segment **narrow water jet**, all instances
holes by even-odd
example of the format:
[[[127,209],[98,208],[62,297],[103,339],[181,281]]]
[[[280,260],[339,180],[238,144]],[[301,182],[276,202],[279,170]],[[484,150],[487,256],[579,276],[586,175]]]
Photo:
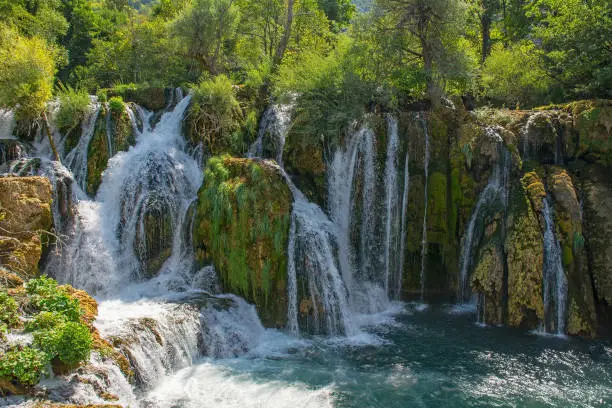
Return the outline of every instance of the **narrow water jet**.
[[[559,335],[564,335],[565,333],[567,318],[567,295],[568,291],[567,280],[563,266],[562,255],[560,244],[556,237],[554,219],[549,198],[545,197],[543,200],[543,209],[542,214],[545,221],[545,230],[543,235],[544,249],[543,288],[544,313],[545,315],[544,330],[550,333],[555,333]]]
[[[427,227],[428,205],[429,172],[430,150],[428,127],[427,123],[424,117],[421,114],[420,118],[424,132],[425,142],[424,163],[423,161],[425,178],[424,185],[424,211],[423,222],[422,237],[421,266],[420,275],[421,295],[420,299],[422,303],[424,303],[425,291],[426,258],[427,256]]]

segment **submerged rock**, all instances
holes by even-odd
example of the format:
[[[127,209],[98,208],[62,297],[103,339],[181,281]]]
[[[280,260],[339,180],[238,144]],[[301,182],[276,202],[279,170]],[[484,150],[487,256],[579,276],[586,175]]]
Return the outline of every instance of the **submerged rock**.
[[[287,250],[292,204],[292,194],[278,168],[271,162],[232,158],[225,156],[210,159],[205,174],[205,181],[198,195],[199,200],[194,227],[193,240],[197,260],[201,263],[209,261],[215,264],[224,291],[236,294],[255,304],[263,323],[268,326],[281,327],[285,324],[287,312]]]

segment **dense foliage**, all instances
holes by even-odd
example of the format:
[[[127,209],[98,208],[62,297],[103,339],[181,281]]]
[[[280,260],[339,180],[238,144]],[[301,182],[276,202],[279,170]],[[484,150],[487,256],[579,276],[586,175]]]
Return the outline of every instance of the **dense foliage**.
[[[309,128],[303,132],[337,130],[355,115],[378,104],[390,109],[405,101],[428,98],[435,106],[443,95],[469,96],[476,104],[513,107],[527,107],[579,98],[610,98],[612,90],[612,7],[608,0],[382,0],[362,1],[336,0],[178,0],[127,1],[111,0],[0,0],[0,105],[17,108],[20,118],[37,119],[54,92],[68,106],[60,114],[60,122],[67,128],[74,126],[85,105],[84,95],[127,86],[139,87],[198,86],[199,94],[207,86],[223,82],[238,87],[234,93],[241,110],[242,125],[256,120],[268,98],[299,94],[298,109]],[[226,122],[228,116],[226,108],[215,121]]]
[[[28,346],[6,344],[6,339],[0,338],[0,379],[23,386],[35,385],[40,380],[50,362],[55,369],[60,363],[63,368],[75,367],[80,363],[87,360],[91,351],[93,339],[89,328],[82,319],[83,312],[79,300],[69,295],[66,289],[58,285],[55,280],[43,276],[26,282],[25,287],[12,289],[10,293],[0,290],[0,324],[2,331],[15,330],[33,334],[33,343]]]

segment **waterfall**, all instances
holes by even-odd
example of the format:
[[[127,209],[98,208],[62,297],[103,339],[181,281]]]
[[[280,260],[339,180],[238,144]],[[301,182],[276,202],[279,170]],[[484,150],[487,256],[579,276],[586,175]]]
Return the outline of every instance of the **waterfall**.
[[[421,264],[420,276],[421,292],[421,302],[424,302],[425,288],[426,259],[427,255],[427,227],[428,205],[429,172],[430,150],[428,128],[425,118],[421,117],[422,126],[424,131],[425,142],[424,163],[423,161],[425,178],[424,185],[424,215],[423,220],[422,241]]]
[[[13,133],[16,123],[13,111],[8,109],[0,109],[0,139],[15,139]]]
[[[375,221],[374,210],[376,190],[375,157],[375,138],[371,129],[364,127],[359,130],[350,134],[346,149],[338,149],[329,167],[328,178],[328,194],[331,220],[336,226],[339,264],[344,282],[350,293],[356,292],[360,283],[370,279],[374,273],[371,260],[375,239],[374,235]],[[359,227],[359,239],[354,242],[352,238],[355,227]],[[357,300],[353,296],[352,301]]]
[[[164,114],[155,129],[146,128],[138,136],[136,146],[125,152],[120,152],[110,159],[95,201],[81,200],[78,205],[78,224],[75,235],[61,260],[61,264],[53,271],[56,278],[99,295],[115,293],[126,287],[126,283],[141,280],[157,273],[169,275],[170,280],[184,280],[182,274],[190,272],[189,268],[184,268],[182,255],[178,249],[183,238],[182,227],[189,206],[194,199],[202,180],[202,173],[196,161],[184,152],[185,142],[181,135],[181,122],[191,97],[186,97],[177,104],[174,110]],[[149,265],[148,260],[159,252],[171,254],[163,265]],[[147,234],[149,229],[153,231],[154,237]],[[163,269],[159,273],[152,267]]]
[[[232,358],[244,354],[258,345],[259,341],[265,330],[258,317],[254,306],[249,304],[243,299],[233,295],[222,295],[217,298],[222,301],[227,301],[228,305],[210,304],[201,310],[202,331],[202,341],[205,355],[218,358]]]
[[[462,239],[460,259],[460,276],[459,299],[460,303],[467,303],[470,298],[470,292],[469,275],[473,267],[473,263],[475,256],[475,252],[479,246],[483,231],[483,212],[489,210],[492,205],[498,200],[505,210],[507,207],[509,175],[510,171],[511,161],[510,154],[503,144],[503,140],[499,133],[499,129],[491,127],[486,129],[486,135],[491,143],[496,144],[498,157],[491,175],[486,186],[480,194],[474,210],[471,216],[466,230]]]
[[[547,196],[543,201],[543,209],[542,214],[545,221],[545,229],[543,237],[544,243],[543,293],[544,307],[545,316],[544,329],[549,332],[553,331],[559,335],[564,335],[567,318],[567,280],[563,266],[562,259],[562,253],[560,245],[556,237],[554,220],[549,199]]]
[[[406,154],[404,166],[404,180],[402,201],[401,218],[400,250],[399,271],[399,276],[396,281],[397,285],[396,290],[396,297],[399,297],[401,294],[403,275],[405,263],[406,242],[407,236],[407,210],[410,184],[409,163],[409,151],[406,147]]]
[[[90,105],[90,110],[82,124],[82,129],[81,136],[77,145],[72,151],[67,154],[64,160],[68,167],[71,169],[75,179],[82,190],[86,190],[87,180],[87,174],[88,150],[95,131],[95,126],[100,110],[100,104],[95,102]]]
[[[136,375],[136,381],[140,388],[149,389],[155,386],[164,376],[181,368],[190,366],[199,355],[199,349],[201,326],[198,310],[190,305],[167,304],[147,301],[142,301],[134,303],[126,303],[119,301],[111,301],[100,304],[99,317],[96,321],[96,326],[103,337],[108,339],[128,357]]]
[[[395,262],[399,251],[397,247],[398,239],[398,221],[400,218],[398,213],[399,191],[397,170],[398,168],[398,152],[399,148],[398,123],[394,118],[388,117],[388,136],[385,172],[384,177],[386,215],[385,216],[385,270],[384,283],[387,294],[394,297],[396,296],[395,291],[396,284],[394,284],[398,279],[398,270],[401,279],[401,272]]]
[[[266,109],[261,119],[257,138],[250,148],[247,154],[247,158],[268,158],[273,159],[282,167],[282,159],[286,136],[290,124],[291,114],[293,110],[294,104],[291,103],[287,104],[282,104],[272,105]]]
[[[249,150],[249,157],[270,156],[266,146],[266,135],[274,135],[277,144],[274,157],[279,165],[279,170],[286,180],[293,195],[293,205],[288,246],[288,303],[287,327],[290,332],[298,334],[299,330],[298,280],[305,282],[312,306],[312,320],[305,323],[309,328],[316,332],[332,335],[351,334],[355,331],[350,312],[347,289],[335,257],[341,238],[337,227],[318,205],[308,201],[304,195],[293,183],[282,167],[282,147],[290,124],[291,104],[270,107],[263,116],[260,126],[258,138]],[[347,276],[352,276],[352,271],[346,270]]]

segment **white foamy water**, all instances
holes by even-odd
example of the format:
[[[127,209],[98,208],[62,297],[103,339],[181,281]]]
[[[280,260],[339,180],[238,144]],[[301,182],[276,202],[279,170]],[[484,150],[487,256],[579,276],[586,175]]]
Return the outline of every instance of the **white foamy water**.
[[[333,408],[332,388],[328,387],[316,390],[309,389],[305,384],[289,384],[279,381],[272,381],[258,382],[246,374],[238,375],[223,367],[209,362],[205,362],[180,371],[166,380],[146,396],[145,401],[153,407],[164,408],[171,408],[179,406],[185,408],[260,408],[264,407],[285,408]]]

